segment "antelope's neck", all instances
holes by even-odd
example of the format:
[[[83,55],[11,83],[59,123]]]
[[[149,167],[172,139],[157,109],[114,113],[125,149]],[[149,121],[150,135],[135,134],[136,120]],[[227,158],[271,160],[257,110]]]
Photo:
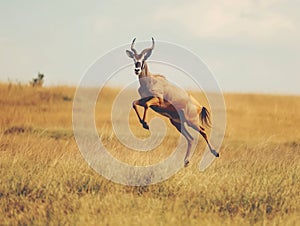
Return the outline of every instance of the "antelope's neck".
[[[139,74],[139,79],[146,77],[150,77],[151,75],[150,71],[149,70],[148,66],[146,62],[144,62],[144,67],[140,75]]]

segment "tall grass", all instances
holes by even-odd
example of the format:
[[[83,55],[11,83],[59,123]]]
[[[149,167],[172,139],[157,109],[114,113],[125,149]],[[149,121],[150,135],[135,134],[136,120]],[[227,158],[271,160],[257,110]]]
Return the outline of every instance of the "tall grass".
[[[34,88],[23,86],[0,84],[0,224],[7,225],[218,225],[300,225],[300,219],[300,97],[286,96],[227,94],[225,98],[227,105],[227,130],[221,150],[221,157],[217,160],[204,172],[199,172],[197,168],[205,145],[201,139],[189,166],[166,181],[151,186],[135,187],[122,186],[107,180],[93,171],[82,158],[72,134],[72,100],[75,88],[69,87]],[[96,115],[97,125],[113,155],[129,163],[142,164],[154,163],[168,155],[179,135],[175,129],[170,126],[163,145],[150,153],[142,153],[132,152],[120,144],[113,134],[110,126],[109,107],[105,110],[98,105],[95,112],[106,111]],[[143,130],[132,112],[130,120],[132,128],[138,136],[146,136],[148,132]],[[105,101],[110,105],[117,90],[107,90]]]

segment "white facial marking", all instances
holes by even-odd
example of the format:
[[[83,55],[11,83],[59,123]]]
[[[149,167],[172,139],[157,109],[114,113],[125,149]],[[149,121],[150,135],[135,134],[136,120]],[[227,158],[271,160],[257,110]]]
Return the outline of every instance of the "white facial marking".
[[[143,57],[137,59],[137,57],[134,58],[134,64],[135,68],[134,71],[136,75],[140,75],[142,71],[143,62],[144,56],[141,56]]]

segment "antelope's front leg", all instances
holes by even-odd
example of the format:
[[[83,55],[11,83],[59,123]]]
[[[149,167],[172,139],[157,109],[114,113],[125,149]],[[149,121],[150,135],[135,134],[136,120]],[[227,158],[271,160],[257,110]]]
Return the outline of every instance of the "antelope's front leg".
[[[142,106],[141,100],[143,100],[141,99],[139,100],[135,100],[132,104],[134,111],[135,109],[136,114],[138,117],[140,123],[143,123],[142,119],[137,109],[137,105]]]
[[[143,120],[141,117],[137,109],[137,106],[140,106],[145,107],[146,106],[146,102],[152,98],[153,97],[146,97],[148,98],[144,98],[137,100],[135,100],[132,104],[133,108],[135,111],[138,117],[139,121],[143,126],[143,128],[148,129],[149,129],[149,128],[148,124],[144,121],[145,116],[145,112],[143,118]]]
[[[147,109],[148,111],[149,107],[154,106],[160,106],[162,102],[161,98],[157,97],[153,97],[147,101],[146,102],[144,106],[144,112],[142,122],[143,120],[143,128],[148,129],[149,129],[149,127],[146,121],[146,117]]]
[[[160,98],[156,97],[146,97],[148,98],[143,98],[139,100],[134,101],[133,103],[133,107],[138,117],[140,122],[143,126],[143,128],[148,129],[149,129],[149,127],[146,121],[146,115],[147,111],[150,106],[157,105],[161,104],[161,102]],[[140,115],[139,114],[137,109],[137,105],[144,107],[144,112],[143,117],[142,119]]]

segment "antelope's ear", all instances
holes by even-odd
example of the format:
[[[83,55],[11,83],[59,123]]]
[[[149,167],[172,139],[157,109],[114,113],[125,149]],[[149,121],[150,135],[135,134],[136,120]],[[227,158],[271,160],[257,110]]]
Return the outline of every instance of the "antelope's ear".
[[[152,49],[149,49],[149,51],[148,49],[144,55],[144,60],[146,60],[150,57],[152,53]]]
[[[134,58],[134,56],[133,52],[129,51],[131,50],[126,50],[126,53],[129,58]]]

